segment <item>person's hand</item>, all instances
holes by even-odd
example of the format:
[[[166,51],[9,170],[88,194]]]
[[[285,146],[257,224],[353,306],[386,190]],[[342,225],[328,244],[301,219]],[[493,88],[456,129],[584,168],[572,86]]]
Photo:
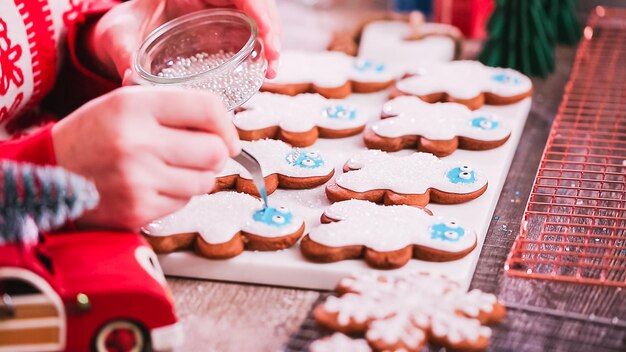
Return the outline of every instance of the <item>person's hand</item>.
[[[89,50],[95,58],[100,69],[112,77],[118,76],[123,80],[129,76],[133,55],[139,47],[142,42],[155,28],[164,23],[179,16],[206,8],[223,7],[237,8],[251,16],[257,22],[260,38],[264,46],[265,54],[269,64],[267,74],[268,79],[275,77],[277,68],[280,48],[281,30],[277,7],[274,0],[134,0],[116,6],[104,15],[91,30],[87,37],[87,43]]]
[[[58,165],[93,180],[102,199],[96,209],[85,214],[80,220],[83,224],[101,227],[110,227],[136,230],[147,223],[175,211],[184,205],[192,196],[210,192],[214,184],[214,175],[222,170],[229,155],[236,155],[241,150],[236,131],[218,97],[203,91],[153,87],[123,87],[89,102],[53,127],[53,142]]]

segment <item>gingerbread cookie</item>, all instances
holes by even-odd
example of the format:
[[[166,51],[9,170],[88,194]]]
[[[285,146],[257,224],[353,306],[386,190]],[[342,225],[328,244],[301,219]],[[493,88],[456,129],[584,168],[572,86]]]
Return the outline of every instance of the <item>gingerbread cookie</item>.
[[[242,142],[242,147],[259,161],[265,179],[267,195],[273,193],[278,187],[289,189],[304,189],[317,187],[327,182],[334,175],[334,168],[317,150],[298,148],[294,148],[281,141],[267,139],[248,142]],[[216,177],[216,185],[213,192],[225,190],[236,189],[237,191],[259,196],[257,188],[253,183],[252,178],[245,168],[230,158],[225,167]]]
[[[454,204],[466,202],[476,198],[483,194],[487,188],[487,179],[483,174],[462,162],[444,161],[429,153],[416,153],[406,156],[395,156],[379,150],[367,150],[356,154],[345,164],[344,169],[345,173],[336,178],[334,182],[326,186],[326,195],[331,202],[352,199],[358,199],[391,205],[400,205],[424,206],[431,202],[445,204]]]
[[[474,231],[453,221],[439,217],[431,216],[422,209],[408,206],[386,206],[359,200],[348,200],[333,204],[323,215],[322,222],[331,221],[312,230],[301,242],[301,251],[307,259],[317,262],[333,262],[363,257],[370,266],[381,269],[391,269],[404,266],[411,258],[437,262],[454,260],[465,256],[476,247],[477,239]]]
[[[259,93],[243,105],[243,109],[234,116],[233,121],[242,140],[254,140],[267,138],[280,139],[296,147],[304,147],[312,145],[319,138],[341,138],[351,136],[359,133],[363,130],[368,119],[367,112],[343,100],[335,100],[327,99],[317,94],[303,94],[293,97],[270,93]]]
[[[532,83],[528,77],[513,69],[488,67],[477,61],[455,61],[447,63],[432,63],[424,66],[417,71],[415,75],[398,81],[391,96],[410,95],[416,96],[429,103],[450,101],[460,103],[474,110],[485,104],[494,105],[503,105],[515,103],[531,95],[533,90]]]
[[[364,335],[370,346],[376,351],[421,351],[427,342],[453,350],[483,350],[488,347],[491,334],[491,329],[483,325],[501,321],[507,311],[494,295],[475,290],[468,292],[462,291],[456,283],[440,275],[420,273],[410,273],[397,277],[367,274],[344,279],[340,283],[337,291],[346,292],[340,297],[330,297],[322,304],[315,308],[314,316],[318,323],[331,330],[354,334]]]
[[[408,70],[416,67],[416,63],[435,62],[445,62],[453,60],[460,54],[462,35],[458,28],[447,24],[438,23],[391,21],[376,21],[368,24],[363,30],[359,45],[358,56],[381,61],[391,65],[399,65]]]
[[[498,147],[507,141],[511,133],[510,129],[504,126],[497,116],[477,111],[472,111],[463,105],[455,103],[441,103],[429,104],[416,97],[410,96],[400,96],[384,104],[382,114],[384,119],[370,125],[364,135],[364,141],[368,148],[389,151],[396,151],[406,148],[416,148],[421,151],[431,153],[441,157],[451,154],[458,148],[470,150],[486,150]]]
[[[309,352],[342,352],[340,351],[349,352],[371,352],[372,350],[365,339],[353,339],[341,333],[337,332],[330,336],[312,342],[309,348]]]
[[[308,92],[318,93],[327,98],[344,98],[353,92],[360,93],[367,93],[382,90],[392,85],[395,79],[401,77],[400,73],[396,72],[393,68],[382,63],[366,59],[357,59],[340,52],[320,52],[286,51],[281,54],[280,65],[277,78],[266,80],[262,87],[262,90],[281,94],[292,95]]]
[[[141,231],[157,253],[168,253],[179,250],[192,249],[201,256],[213,259],[225,259],[239,255],[245,249],[250,250],[269,251],[287,248],[296,243],[304,231],[304,221],[283,207],[263,209],[261,201],[247,194],[232,192],[224,192],[215,194],[194,197],[184,208],[162,219],[152,222]]]

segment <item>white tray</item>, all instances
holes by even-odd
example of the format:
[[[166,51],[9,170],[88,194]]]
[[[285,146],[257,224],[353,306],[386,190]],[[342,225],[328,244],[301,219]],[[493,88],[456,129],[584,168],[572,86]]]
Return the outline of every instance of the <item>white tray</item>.
[[[211,260],[200,257],[190,252],[181,252],[158,256],[166,275],[240,282],[315,289],[332,289],[339,279],[356,272],[371,270],[362,259],[325,264],[312,263],[304,259],[299,250],[299,244],[289,249],[275,252],[247,252],[228,260]],[[434,214],[458,220],[474,228],[478,236],[478,246],[473,252],[459,260],[442,263],[428,262],[413,259],[402,268],[385,272],[396,273],[418,269],[423,271],[443,273],[468,288],[497,202],[518,144],[531,104],[531,99],[527,98],[519,103],[507,106],[484,106],[482,110],[498,114],[503,124],[509,125],[513,132],[507,143],[497,149],[486,151],[474,151],[458,150],[446,159],[466,161],[487,175],[489,184],[487,191],[478,199],[460,205],[427,205]],[[284,205],[305,218],[307,228],[318,226],[321,214],[330,204],[324,193],[324,186],[309,190],[277,190],[269,200],[272,205]],[[307,148],[318,150],[336,166],[336,175],[340,174],[343,165],[352,154],[365,148],[360,135],[348,138],[331,140],[320,139],[314,146]],[[387,92],[372,94],[354,94],[348,98],[351,102],[372,112],[372,116],[377,119],[382,105],[386,101]],[[405,150],[397,153],[408,154],[415,151]]]

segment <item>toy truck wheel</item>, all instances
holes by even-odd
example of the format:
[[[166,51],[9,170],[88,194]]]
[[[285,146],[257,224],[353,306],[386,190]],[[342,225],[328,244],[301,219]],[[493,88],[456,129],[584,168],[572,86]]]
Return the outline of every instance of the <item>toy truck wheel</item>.
[[[97,334],[94,340],[94,350],[97,352],[142,352],[151,351],[150,342],[144,329],[138,324],[130,321],[120,320],[107,323]]]

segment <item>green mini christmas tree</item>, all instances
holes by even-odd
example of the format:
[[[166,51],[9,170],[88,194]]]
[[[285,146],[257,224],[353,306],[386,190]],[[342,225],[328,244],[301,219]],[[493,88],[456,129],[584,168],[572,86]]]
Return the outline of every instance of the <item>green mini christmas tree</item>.
[[[79,176],[68,172],[60,167],[40,166],[3,160],[0,164],[0,242],[22,242],[29,229],[28,225],[33,223],[41,231],[48,231],[60,227],[68,221],[76,219],[86,211],[95,207],[100,199],[94,184]]]
[[[575,17],[575,13],[578,0],[544,0],[544,8],[547,15],[550,20],[551,28],[555,40],[559,43],[570,45],[575,45],[580,40],[581,34],[581,29]]]
[[[544,0],[496,0],[496,6],[487,25],[489,37],[478,60],[489,66],[510,67],[529,75],[545,76],[554,70],[554,43],[552,36],[552,27],[544,8]]]

